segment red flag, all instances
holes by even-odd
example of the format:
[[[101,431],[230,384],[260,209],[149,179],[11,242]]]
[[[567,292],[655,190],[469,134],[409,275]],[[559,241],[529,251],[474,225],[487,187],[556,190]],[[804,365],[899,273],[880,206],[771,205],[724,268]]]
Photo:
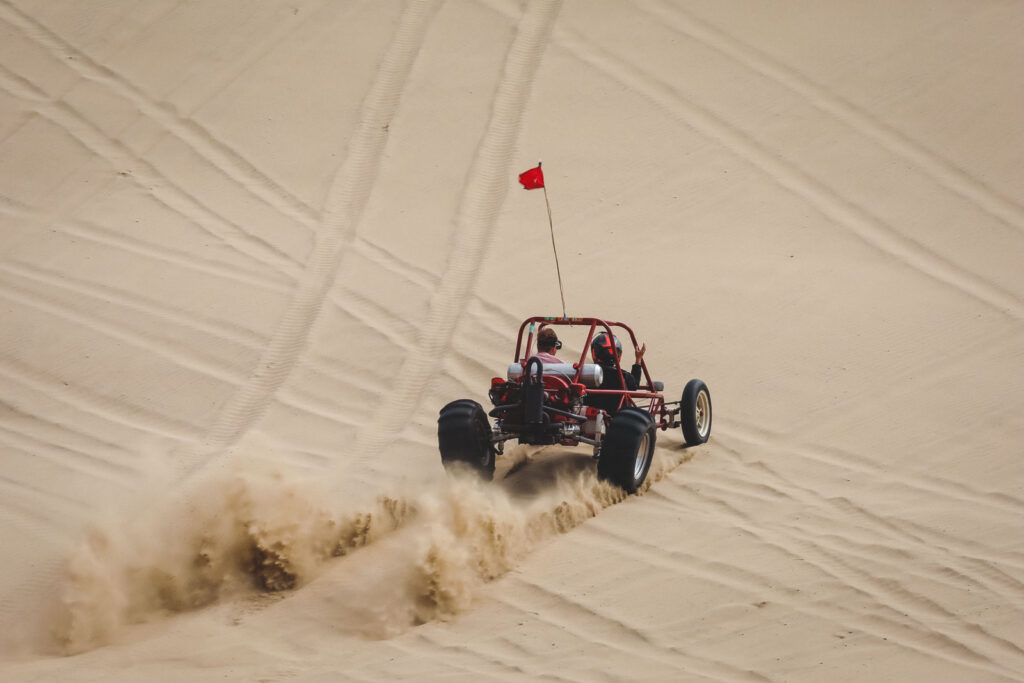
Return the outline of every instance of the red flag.
[[[526,190],[536,189],[545,187],[543,173],[539,163],[538,166],[524,172],[519,175],[519,181]]]

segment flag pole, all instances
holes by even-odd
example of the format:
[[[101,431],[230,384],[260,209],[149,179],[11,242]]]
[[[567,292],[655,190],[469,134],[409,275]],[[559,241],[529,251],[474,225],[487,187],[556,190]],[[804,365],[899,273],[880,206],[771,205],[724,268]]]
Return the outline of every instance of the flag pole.
[[[564,296],[564,288],[560,271],[560,267],[554,235],[551,209],[545,184],[542,188],[544,194],[548,218],[552,244],[556,265],[556,270],[558,278],[560,290],[561,301],[563,309],[563,318],[567,318],[566,308]],[[538,169],[542,166],[538,161]]]

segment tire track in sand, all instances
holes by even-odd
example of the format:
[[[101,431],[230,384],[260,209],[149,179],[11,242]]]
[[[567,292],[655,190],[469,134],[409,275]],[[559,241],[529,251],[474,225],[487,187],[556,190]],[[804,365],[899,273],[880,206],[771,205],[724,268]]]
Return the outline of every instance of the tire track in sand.
[[[831,530],[820,538],[843,538],[841,549],[870,548],[880,551],[876,561],[903,560],[911,556],[925,563],[930,579],[953,588],[968,585],[974,590],[987,590],[999,600],[1011,602],[1024,593],[1024,584],[1011,575],[1021,573],[1022,565],[1011,557],[997,558],[976,545],[947,533],[938,533],[906,519],[886,517],[875,513],[863,502],[851,496],[822,494],[814,487],[801,484],[785,477],[762,462],[745,463],[736,447],[716,443],[738,470],[728,469],[718,474],[715,482],[709,485],[723,490],[729,499],[771,505],[780,502],[800,505],[809,515],[821,515],[829,518]]]
[[[612,53],[586,36],[565,28],[554,32],[558,45],[584,63],[641,95],[682,123],[737,155],[742,160],[767,175],[772,181],[800,198],[871,247],[926,276],[977,300],[994,309],[1019,320],[1024,318],[1024,298],[1017,292],[1009,290],[954,262],[901,232],[865,208],[842,196],[783,157],[781,152],[766,145],[723,119],[714,112],[689,98],[675,87],[626,57]]]
[[[593,600],[568,594],[564,589],[522,576],[505,579],[515,596],[514,600],[493,596],[499,603],[549,627],[578,639],[588,647],[597,646],[616,653],[622,658],[634,662],[638,660],[647,666],[636,666],[636,671],[659,665],[676,671],[681,681],[698,679],[761,682],[772,680],[758,672],[712,656],[701,654],[699,646],[691,643],[680,643],[660,637],[654,629],[648,630],[643,623],[631,623],[629,613],[618,610],[613,606],[596,605]]]
[[[880,576],[819,544],[813,539],[778,525],[764,526],[705,483],[698,486],[686,484],[678,485],[705,506],[713,508],[727,519],[731,528],[770,549],[779,552],[790,562],[799,563],[819,573],[825,583],[852,591],[857,597],[858,611],[869,620],[889,622],[885,630],[898,628],[908,634],[904,645],[911,645],[929,655],[998,675],[1006,676],[1022,664],[1022,651],[1016,644],[994,635],[916,591],[911,586]]]
[[[82,328],[164,358],[182,368],[233,386],[240,381],[239,377],[224,367],[220,360],[209,356],[203,351],[185,348],[174,339],[145,330],[140,330],[117,319],[99,316],[95,311],[84,312],[64,298],[46,292],[47,287],[31,287],[30,282],[20,276],[12,280],[9,275],[13,271],[0,265],[0,298],[7,302],[13,302],[60,320],[64,323],[77,325]]]
[[[185,421],[172,418],[138,405],[128,406],[122,401],[80,386],[65,386],[62,381],[45,371],[29,366],[12,356],[0,352],[0,381],[15,396],[27,391],[46,397],[69,411],[92,416],[109,423],[123,426],[145,434],[159,436],[186,443],[194,441],[200,433],[200,428]],[[77,418],[65,417],[66,424],[77,424]]]
[[[721,435],[750,443],[759,447],[784,449],[789,453],[839,471],[844,470],[868,475],[876,481],[888,484],[893,483],[927,496],[943,496],[952,502],[968,506],[977,506],[1018,515],[1024,513],[1024,504],[1015,498],[996,492],[975,488],[962,481],[956,481],[926,472],[907,471],[901,468],[888,468],[860,454],[834,446],[796,441],[782,434],[761,428],[754,428],[734,420],[729,420],[717,431]]]
[[[156,124],[185,145],[230,180],[279,214],[312,231],[316,229],[316,216],[313,210],[228,146],[196,121],[178,114],[171,104],[155,100],[124,76],[89,56],[36,19],[6,0],[0,1],[0,18],[19,30],[22,35],[49,52],[64,65],[87,81],[104,87],[132,104],[140,114]],[[274,27],[275,33],[288,32],[288,28]],[[261,49],[272,49],[273,43],[263,45]]]
[[[821,508],[861,528],[868,537],[888,540],[892,547],[913,551],[920,556],[941,556],[944,569],[968,576],[1002,599],[1021,594],[1024,586],[1018,578],[1024,565],[1020,554],[1011,549],[999,550],[986,547],[972,539],[958,536],[906,519],[891,520],[875,513],[855,495],[824,496],[818,490],[786,476],[760,458],[751,461],[748,444],[762,450],[782,448],[774,437],[766,432],[752,432],[739,425],[719,425],[717,444],[727,459],[748,471],[757,471],[757,480],[784,497],[811,508]],[[901,487],[914,498],[947,499],[951,509],[985,510],[989,513],[1019,515],[1021,508],[1010,501],[957,486],[951,482],[922,474],[902,473],[895,470],[882,470],[852,453],[842,452],[834,458],[818,458],[816,452],[828,450],[821,446],[805,446],[794,444],[785,449],[786,453],[824,465],[837,472],[847,471],[861,480],[866,475],[875,485]]]
[[[859,594],[871,597],[879,610],[896,610],[928,640],[944,639],[966,652],[1010,669],[1024,663],[1024,649],[977,620],[976,615],[959,613],[949,596],[956,593],[975,592],[977,587],[952,578],[948,562],[958,560],[957,555],[928,554],[920,549],[915,550],[911,561],[901,552],[908,547],[869,538],[855,538],[843,530],[844,525],[834,518],[823,515],[821,519],[804,525],[779,519],[765,525],[761,519],[756,529],[751,525],[748,530],[759,539],[802,558],[810,566],[814,566]],[[733,489],[718,482],[705,481],[700,484],[698,496],[722,507],[729,501],[728,509],[750,525],[752,517],[735,505],[737,498]],[[995,590],[985,601],[1014,600],[1020,589],[1011,595]],[[810,506],[800,517],[814,517],[816,510]],[[819,530],[831,522],[835,531],[823,534]],[[823,519],[833,520],[821,526]]]
[[[965,171],[914,140],[909,136],[844,98],[768,54],[731,36],[683,9],[661,0],[643,4],[630,0],[640,11],[648,13],[675,31],[724,55],[744,67],[779,84],[806,99],[809,104],[839,120],[891,152],[915,164],[918,169],[946,188],[969,201],[985,212],[1019,231],[1024,233],[1024,211],[1020,205],[998,193]]]
[[[116,306],[120,314],[105,322],[126,330],[131,327],[122,316],[125,311],[155,319],[193,333],[211,336],[219,343],[236,345],[247,351],[256,351],[264,340],[250,329],[212,316],[185,310],[171,303],[139,296],[134,293],[39,267],[27,261],[11,261],[0,264],[0,280],[6,275],[38,286],[29,293],[55,302],[59,293],[63,304],[71,297],[90,301],[93,315],[97,305]],[[206,357],[206,352],[192,349],[176,349],[178,356]],[[154,336],[154,329],[142,330]],[[177,340],[177,330],[173,335]]]
[[[246,231],[242,227],[219,214],[200,199],[177,184],[154,165],[137,154],[121,141],[111,137],[67,102],[52,99],[45,93],[35,88],[19,75],[0,65],[0,87],[12,92],[27,88],[32,89],[35,115],[69,135],[90,152],[107,162],[113,169],[132,169],[129,175],[156,201],[184,218],[213,237],[222,241],[259,264],[269,267],[275,272],[291,276],[296,269],[293,259],[277,247]]]
[[[509,187],[511,177],[511,159],[534,77],[561,6],[561,0],[533,0],[528,5],[517,26],[516,33],[508,52],[487,126],[474,158],[456,215],[453,245],[445,271],[430,301],[428,314],[412,352],[406,355],[385,403],[378,403],[373,417],[358,434],[353,452],[355,459],[365,458],[398,436],[394,428],[395,416],[411,416],[438,365],[437,360],[450,342],[455,328],[473,295],[471,291],[486,250],[495,219]]]
[[[1005,676],[1005,669],[996,663],[966,656],[955,646],[951,648],[948,643],[940,642],[929,633],[909,622],[895,609],[878,612],[871,612],[852,605],[849,601],[807,600],[801,593],[806,587],[796,580],[784,580],[747,569],[739,564],[729,563],[702,555],[665,547],[601,525],[590,527],[591,534],[581,535],[576,541],[604,551],[614,548],[620,553],[622,547],[627,547],[647,564],[665,571],[710,583],[748,596],[751,602],[763,601],[774,608],[782,607],[802,617],[820,619],[840,625],[881,641],[885,640],[922,655],[987,673]],[[679,501],[662,496],[656,503],[678,509]]]
[[[306,345],[309,333],[335,280],[342,253],[354,238],[356,227],[373,188],[387,140],[387,126],[396,111],[415,58],[418,54],[428,26],[438,6],[437,0],[418,0],[407,5],[371,88],[363,102],[359,123],[350,143],[349,152],[337,174],[328,195],[323,219],[316,235],[315,244],[287,307],[252,374],[239,390],[232,395],[207,433],[203,450],[185,464],[189,473],[209,464],[238,440],[263,413],[277,391],[290,374]]]
[[[126,233],[121,233],[86,220],[55,216],[49,211],[35,208],[0,195],[0,215],[31,223],[40,228],[58,231],[70,237],[83,240],[135,256],[153,260],[202,274],[233,281],[278,294],[286,294],[290,289],[290,283],[283,273],[276,279],[268,279],[269,273],[261,274],[257,269],[250,269],[190,253],[186,250],[168,246],[156,246]]]

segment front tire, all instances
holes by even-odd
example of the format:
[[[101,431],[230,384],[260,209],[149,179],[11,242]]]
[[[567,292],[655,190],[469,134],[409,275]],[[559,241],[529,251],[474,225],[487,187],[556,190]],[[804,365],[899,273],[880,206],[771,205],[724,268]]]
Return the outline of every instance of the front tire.
[[[495,467],[495,450],[490,440],[491,431],[486,414],[479,403],[465,398],[451,402],[442,408],[438,420],[438,440],[442,463],[449,472],[460,469],[468,469],[474,472],[482,479],[489,481],[493,478]]]
[[[618,486],[630,494],[636,493],[645,480],[652,462],[656,439],[656,425],[652,416],[647,411],[636,408],[623,408],[610,422],[603,440],[598,461],[598,477]]]
[[[708,441],[710,436],[712,417],[712,408],[709,390],[703,381],[694,379],[688,382],[684,389],[680,404],[681,410],[680,419],[682,429],[686,443],[691,446],[703,444]]]

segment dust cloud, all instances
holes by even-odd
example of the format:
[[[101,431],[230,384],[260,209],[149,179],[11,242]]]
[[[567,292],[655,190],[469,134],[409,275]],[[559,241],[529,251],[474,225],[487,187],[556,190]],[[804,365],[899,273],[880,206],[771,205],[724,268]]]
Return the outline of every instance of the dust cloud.
[[[591,458],[564,455],[529,463],[524,455],[501,481],[486,485],[470,476],[451,476],[427,490],[380,495],[370,505],[352,506],[331,496],[323,484],[267,472],[221,475],[198,483],[179,498],[120,519],[115,516],[95,523],[69,556],[51,631],[60,649],[69,655],[114,642],[124,627],[264,592],[292,591],[319,582],[336,625],[369,637],[388,637],[419,624],[450,617],[469,608],[482,586],[508,572],[538,544],[568,531],[626,497],[620,489],[597,479]],[[658,451],[647,482],[656,481],[685,459],[681,454]],[[362,568],[345,557],[366,546],[375,546],[372,568]],[[367,576],[346,587],[347,570]]]

